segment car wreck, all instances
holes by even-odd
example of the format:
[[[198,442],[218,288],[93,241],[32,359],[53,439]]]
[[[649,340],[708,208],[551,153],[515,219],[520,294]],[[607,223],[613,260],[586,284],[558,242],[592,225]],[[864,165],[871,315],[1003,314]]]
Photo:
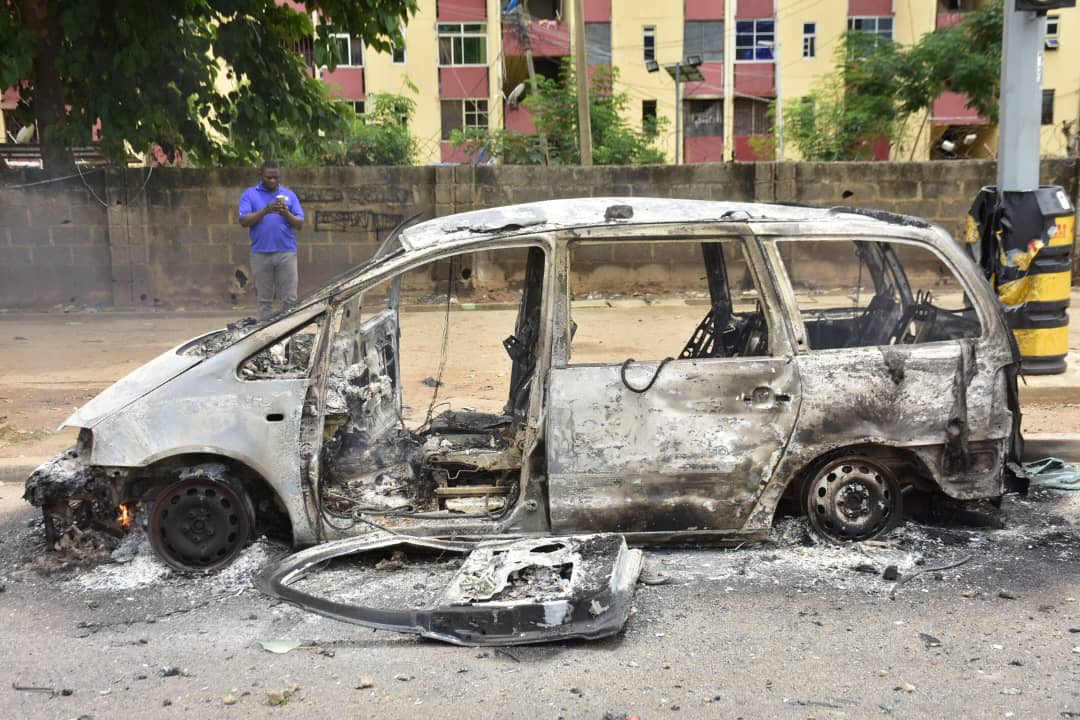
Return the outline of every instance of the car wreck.
[[[293,310],[262,322],[246,321],[178,345],[109,387],[63,422],[79,431],[77,446],[38,468],[27,481],[25,499],[42,509],[50,546],[71,529],[144,527],[160,559],[181,571],[208,571],[226,566],[260,532],[279,532],[298,547],[332,543],[330,554],[392,534],[420,543],[616,533],[633,543],[704,542],[733,544],[766,539],[781,502],[798,503],[818,534],[841,543],[877,537],[902,521],[905,497],[913,493],[956,500],[994,499],[1024,486],[1015,461],[1019,458],[1018,354],[991,290],[963,249],[942,228],[915,218],[864,210],[645,198],[592,198],[550,201],[468,212],[422,222],[395,233],[373,258],[301,300]],[[507,357],[501,369],[474,382],[489,395],[473,400],[443,387],[451,321],[477,322],[468,342],[495,344]],[[439,614],[379,620],[460,643],[475,640],[462,629],[478,623],[474,595],[466,610],[439,626]],[[461,296],[494,274],[514,294],[512,310],[472,314]],[[441,353],[409,353],[410,321],[444,319]],[[289,574],[325,555],[316,547],[265,582],[284,598]],[[438,370],[422,384],[412,362],[432,360]],[[509,328],[499,337],[482,324],[504,316]],[[323,606],[325,613],[360,621],[357,613]],[[464,357],[470,374],[487,371]]]

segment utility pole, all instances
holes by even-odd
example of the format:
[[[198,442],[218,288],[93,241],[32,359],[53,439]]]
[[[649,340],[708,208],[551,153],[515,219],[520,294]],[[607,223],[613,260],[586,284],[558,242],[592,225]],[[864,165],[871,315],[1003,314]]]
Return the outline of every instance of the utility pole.
[[[1005,0],[1001,73],[1000,128],[997,185],[982,188],[969,211],[969,229],[965,239],[969,250],[995,288],[1021,356],[1021,369],[1024,374],[1055,374],[1065,372],[1068,349],[1068,315],[1075,209],[1064,187],[1039,185],[1043,55],[1047,10],[1075,6],[1077,0]]]
[[[675,165],[681,165],[681,151],[683,143],[683,137],[681,129],[682,108],[681,77],[681,64],[675,64],[673,77],[675,84],[675,136],[676,140],[675,155]]]
[[[589,99],[589,82],[587,61],[585,49],[585,30],[583,4],[584,0],[573,0],[574,20],[573,26],[575,62],[575,73],[577,80],[578,117],[579,131],[580,162],[582,166],[592,166],[592,159],[591,123]]]
[[[777,160],[784,161],[783,109],[781,75],[780,48],[779,40],[758,43],[760,46],[772,48],[773,54],[774,72],[776,96],[776,133],[778,154]],[[774,33],[777,31],[774,24]],[[778,37],[778,33],[774,37]]]
[[[675,139],[676,143],[675,156],[675,165],[681,164],[682,146],[684,141],[682,129],[682,83],[687,82],[702,82],[704,78],[699,68],[702,63],[702,57],[698,55],[686,56],[685,61],[664,66],[665,71],[671,76],[675,84]],[[654,60],[645,62],[648,72],[655,72],[659,70],[659,63]]]
[[[723,155],[734,161],[734,105],[735,89],[734,68],[735,54],[736,0],[724,0],[723,16],[724,20],[723,69],[723,109],[722,132],[722,147]]]
[[[997,185],[1000,192],[1033,191],[1039,187],[1040,143],[1040,129],[1044,54],[1042,44],[1044,39],[1046,22],[1045,14],[1015,11],[1006,2],[1002,49],[999,154],[998,158]]]
[[[778,141],[778,161],[784,161],[785,157],[784,138],[784,124],[782,90],[782,68],[778,24],[774,24],[775,41],[773,57],[775,72],[776,100],[776,133]],[[777,17],[780,11],[777,10]]]
[[[531,46],[531,41],[526,20],[528,12],[527,5],[527,0],[523,0],[514,11],[517,31],[522,41],[525,52],[526,62],[530,85],[530,92],[535,96],[537,92],[536,78]],[[545,134],[542,128],[537,128],[538,135],[544,158],[544,164],[549,166],[550,162],[549,152]]]

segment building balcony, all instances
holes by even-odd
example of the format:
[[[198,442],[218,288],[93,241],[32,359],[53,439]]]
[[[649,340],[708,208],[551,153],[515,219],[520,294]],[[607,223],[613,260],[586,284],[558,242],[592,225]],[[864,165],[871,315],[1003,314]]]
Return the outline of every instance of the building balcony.
[[[960,25],[963,20],[964,13],[960,12],[941,12],[937,14],[936,27],[938,29]]]
[[[439,68],[439,77],[440,87],[439,98],[444,99],[465,99],[488,98],[488,68],[484,66],[445,66]]]
[[[345,66],[338,66],[335,70],[323,73],[322,78],[325,83],[330,86],[337,96],[350,99],[361,99],[365,97],[365,76],[363,67]]]
[[[723,161],[723,136],[692,136],[684,138],[683,145],[683,156],[685,164],[694,164]]]
[[[723,89],[723,64],[718,62],[708,62],[701,64],[698,68],[704,79],[698,82],[685,82],[684,96],[688,98],[699,97],[718,97],[722,95]]]
[[[537,131],[532,112],[527,108],[518,103],[513,105],[506,103],[504,105],[505,129],[528,135],[535,135]]]
[[[755,146],[760,141],[762,149],[769,147],[769,141],[774,136],[768,135],[736,135],[733,137],[735,154],[735,160],[743,162],[766,161],[772,161],[774,158],[770,155],[763,155]]]
[[[937,97],[933,103],[931,125],[985,125],[990,122],[978,114],[977,110],[967,107],[968,97],[962,94],[951,92],[947,92]]]
[[[736,94],[754,97],[765,97],[770,98],[775,97],[775,78],[776,68],[773,62],[748,62],[735,64],[735,90]]]
[[[525,24],[528,46],[515,17],[505,17],[502,25],[504,54],[511,56],[525,56],[526,47],[530,47],[534,57],[561,57],[571,55],[569,23],[558,20],[534,20]]]

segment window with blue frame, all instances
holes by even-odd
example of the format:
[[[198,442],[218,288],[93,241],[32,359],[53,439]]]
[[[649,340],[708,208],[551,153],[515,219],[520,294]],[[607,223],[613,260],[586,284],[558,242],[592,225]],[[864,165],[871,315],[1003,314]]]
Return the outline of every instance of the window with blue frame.
[[[736,62],[770,62],[774,60],[775,42],[775,23],[773,19],[758,19],[756,20],[741,20],[736,22],[736,39],[735,56]]]

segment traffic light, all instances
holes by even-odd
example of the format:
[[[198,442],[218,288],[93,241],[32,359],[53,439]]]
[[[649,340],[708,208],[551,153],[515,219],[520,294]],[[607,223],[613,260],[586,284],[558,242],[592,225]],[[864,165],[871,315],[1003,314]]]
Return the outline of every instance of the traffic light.
[[[1015,0],[1015,11],[1028,11],[1043,12],[1054,9],[1072,7],[1076,6],[1076,0]]]

